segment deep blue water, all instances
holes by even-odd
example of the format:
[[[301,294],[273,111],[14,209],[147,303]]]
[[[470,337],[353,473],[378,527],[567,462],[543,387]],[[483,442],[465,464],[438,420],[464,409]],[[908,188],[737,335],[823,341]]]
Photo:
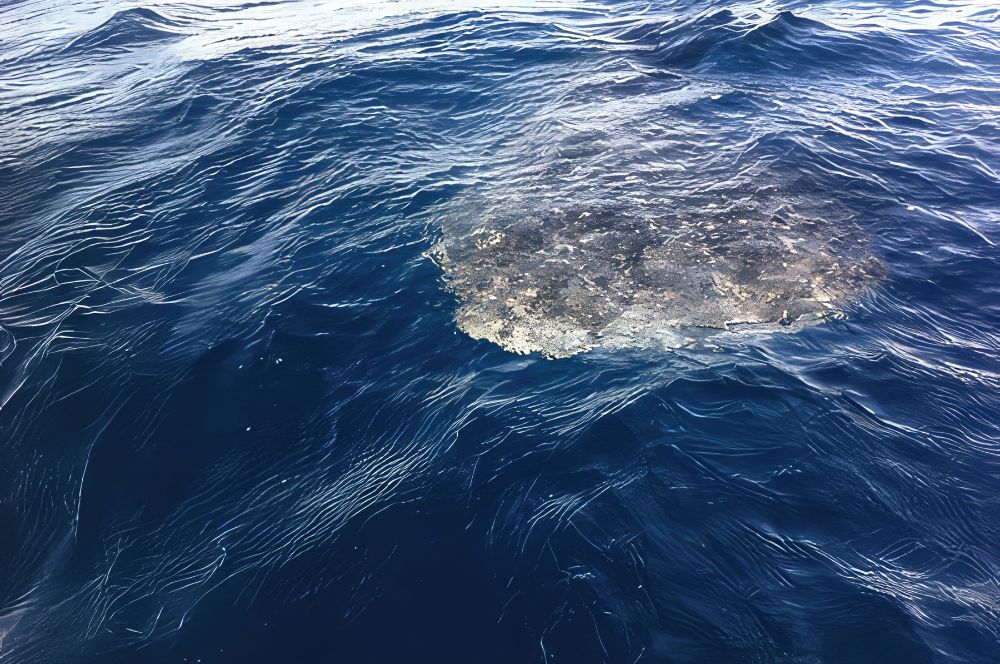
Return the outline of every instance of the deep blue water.
[[[964,662],[1000,662],[1000,127],[1000,7],[985,1],[802,2],[526,2],[469,7],[447,2],[125,2],[5,0],[0,12],[0,662]],[[846,316],[793,334],[727,338],[715,346],[673,351],[597,352],[560,360],[514,355],[455,330],[455,304],[428,252],[472,195],[515,193],[559,145],[611,140],[601,132],[613,123],[640,131],[633,172],[657,177],[684,199],[745,189],[760,181],[830,200],[868,233],[888,276]]]

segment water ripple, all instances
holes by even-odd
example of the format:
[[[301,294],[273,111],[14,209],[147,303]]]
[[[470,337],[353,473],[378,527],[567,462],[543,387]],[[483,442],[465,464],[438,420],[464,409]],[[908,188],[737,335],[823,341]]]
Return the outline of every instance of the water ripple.
[[[72,2],[21,0],[0,6],[0,450],[0,661],[227,661],[844,661],[993,661],[1000,638],[1000,444],[1000,255],[1000,9],[974,1],[663,3],[526,1],[464,8],[437,2]],[[485,208],[525,201],[611,201],[639,208],[734,219],[771,201],[860,228],[887,275],[839,319],[792,334],[721,336],[669,352],[605,349],[558,361],[513,356],[459,332],[431,247],[481,221]]]

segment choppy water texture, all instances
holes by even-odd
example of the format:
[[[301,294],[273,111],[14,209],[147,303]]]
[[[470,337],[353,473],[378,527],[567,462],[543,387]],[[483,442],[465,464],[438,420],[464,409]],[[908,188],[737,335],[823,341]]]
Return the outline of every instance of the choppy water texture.
[[[0,13],[0,662],[996,662],[1000,637],[1000,9],[988,2],[522,3],[468,6],[444,2],[112,3],[8,0]]]

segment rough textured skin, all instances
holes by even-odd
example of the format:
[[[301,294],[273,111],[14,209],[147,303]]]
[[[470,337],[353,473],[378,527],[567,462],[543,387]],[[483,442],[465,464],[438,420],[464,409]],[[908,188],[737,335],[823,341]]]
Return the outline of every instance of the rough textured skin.
[[[563,208],[511,206],[484,212],[470,231],[447,234],[434,251],[449,289],[458,297],[457,325],[471,337],[489,340],[512,352],[565,357],[597,347],[674,347],[690,343],[698,331],[759,329],[790,330],[838,315],[884,272],[872,254],[859,227],[847,218],[812,218],[799,215],[790,205],[770,203],[723,206],[711,204],[684,211],[645,205],[640,207],[602,203]]]

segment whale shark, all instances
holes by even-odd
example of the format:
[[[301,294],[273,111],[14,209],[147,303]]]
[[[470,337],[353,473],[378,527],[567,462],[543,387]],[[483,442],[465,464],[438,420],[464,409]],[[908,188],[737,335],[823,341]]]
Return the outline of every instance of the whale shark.
[[[538,353],[549,358],[564,358],[596,348],[677,348],[716,333],[792,331],[833,318],[843,318],[851,305],[884,276],[884,270],[861,226],[850,216],[830,205],[809,205],[781,196],[778,188],[716,203],[669,205],[664,201],[638,205],[609,200],[559,206],[540,201],[503,202],[480,208],[461,232],[447,232],[432,253],[443,272],[445,285],[459,299],[454,322],[467,334],[519,354]]]

